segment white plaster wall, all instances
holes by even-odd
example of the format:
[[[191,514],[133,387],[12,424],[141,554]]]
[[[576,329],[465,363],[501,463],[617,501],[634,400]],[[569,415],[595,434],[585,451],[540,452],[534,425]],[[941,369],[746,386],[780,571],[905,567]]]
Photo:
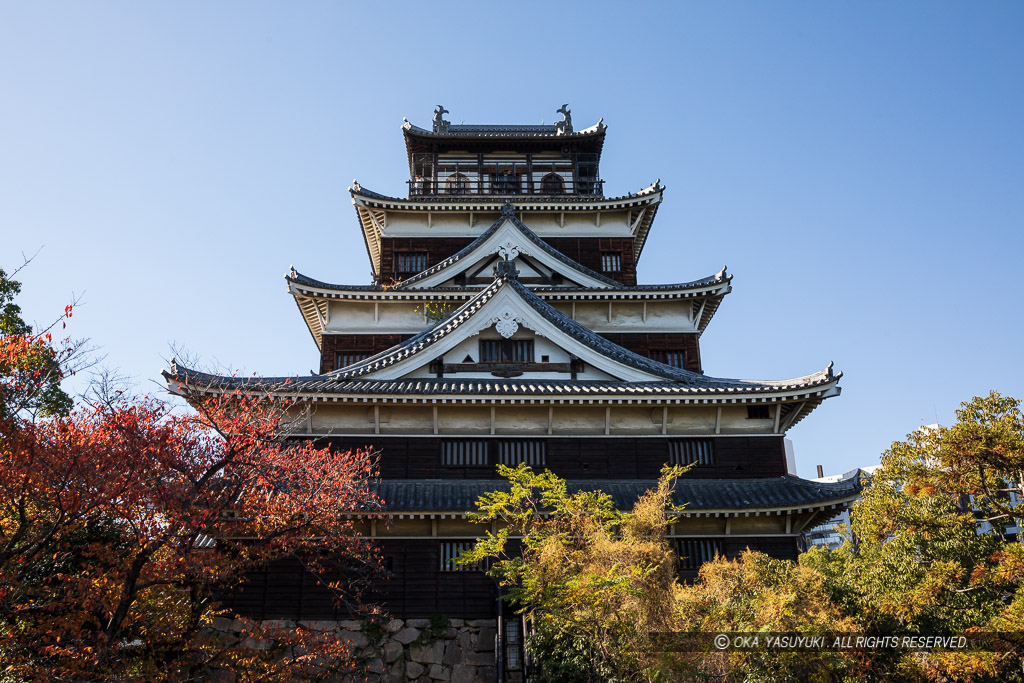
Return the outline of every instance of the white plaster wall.
[[[490,408],[485,406],[452,406],[440,405],[438,409],[438,423],[439,433],[448,434],[486,435],[490,433]]]
[[[751,419],[747,417],[747,405],[723,406],[721,428],[723,433],[772,433],[774,428],[774,405],[769,406],[769,410],[772,417],[765,419]]]
[[[667,434],[714,434],[717,410],[715,406],[671,406],[668,410]]]
[[[660,409],[657,423],[652,423],[650,407],[612,406],[610,413],[610,434],[617,434],[657,435],[661,433]]]
[[[311,417],[312,432],[317,433],[330,432],[345,433],[365,433],[373,431],[372,408],[369,416],[365,406],[315,405]]]
[[[559,434],[604,434],[605,412],[604,407],[562,406],[556,406],[553,410],[553,432]]]
[[[517,406],[504,409],[495,410],[495,434],[528,434],[541,435],[546,434],[548,423],[548,411],[546,407],[531,407]]]

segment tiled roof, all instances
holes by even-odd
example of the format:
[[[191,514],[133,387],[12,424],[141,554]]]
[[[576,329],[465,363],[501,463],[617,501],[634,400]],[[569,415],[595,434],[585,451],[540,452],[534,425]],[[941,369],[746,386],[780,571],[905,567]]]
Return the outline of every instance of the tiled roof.
[[[744,388],[751,384],[745,381],[715,379],[684,369],[672,367],[641,356],[613,343],[570,318],[539,298],[517,279],[505,273],[440,322],[391,348],[362,361],[328,374],[334,380],[351,380],[381,370],[424,350],[453,333],[462,326],[494,296],[505,287],[511,287],[521,300],[567,335],[605,356],[630,367],[686,385],[715,387]],[[828,379],[831,380],[831,366],[828,371]]]
[[[507,221],[512,223],[530,242],[571,269],[598,281],[605,283],[611,288],[622,288],[621,284],[580,264],[554,248],[538,236],[517,218],[512,203],[505,203],[502,208],[502,214],[497,221],[466,247],[431,267],[395,285],[395,289],[412,289],[416,284],[438,272],[446,269],[470,256]]]
[[[677,505],[685,505],[684,512],[731,510],[745,511],[818,507],[827,504],[848,502],[859,493],[861,486],[857,478],[831,483],[820,483],[789,476],[769,478],[711,479],[678,479],[673,492],[673,502]],[[381,480],[376,485],[376,492],[384,502],[384,509],[389,512],[462,512],[475,510],[475,502],[485,493],[498,490],[509,491],[509,484],[502,480]],[[619,510],[630,510],[643,493],[657,486],[655,480],[571,480],[566,483],[571,494],[580,491],[604,491],[610,495]]]
[[[246,380],[240,385],[231,379],[187,371],[181,378],[173,367],[170,379],[209,386],[241,386],[304,393],[437,393],[539,395],[617,394],[639,395],[663,394],[750,394],[808,389],[838,380],[842,373],[833,374],[831,362],[826,369],[803,377],[778,381],[758,381],[716,378],[667,365],[639,355],[613,343],[570,318],[542,300],[516,278],[514,266],[506,261],[496,274],[495,280],[443,320],[397,345],[354,364],[321,376]],[[489,300],[506,287],[515,293],[521,301],[569,337],[615,362],[667,380],[663,382],[602,382],[543,380],[406,380],[359,380],[364,377],[418,354],[451,335],[468,322]]]
[[[362,198],[376,200],[380,203],[390,205],[403,205],[403,208],[416,208],[420,206],[432,210],[429,205],[437,203],[487,205],[492,211],[505,202],[512,201],[519,210],[531,210],[531,205],[540,204],[573,205],[604,204],[623,204],[628,205],[641,202],[650,196],[667,189],[659,180],[654,183],[633,193],[611,197],[596,195],[521,195],[513,199],[503,196],[480,194],[452,195],[420,195],[404,198],[387,195],[370,190],[356,182],[349,190],[351,194]],[[590,206],[579,206],[577,210],[587,210]]]
[[[510,137],[521,138],[554,137],[566,139],[577,139],[583,137],[603,136],[607,128],[602,118],[598,123],[587,128],[569,133],[559,133],[556,125],[520,125],[451,124],[447,125],[447,132],[435,132],[416,126],[405,120],[402,127],[405,134],[420,137],[438,138],[447,139],[454,137]]]
[[[733,275],[728,275],[725,268],[716,274],[688,282],[659,284],[631,285],[616,284],[615,289],[601,289],[589,287],[555,286],[536,286],[529,288],[536,294],[564,294],[568,295],[593,293],[598,295],[655,292],[673,292],[705,288],[731,281]],[[375,284],[359,285],[330,283],[318,280],[298,272],[293,269],[285,277],[288,282],[308,287],[332,291],[371,292],[395,291],[396,287],[384,287]],[[445,294],[455,292],[476,293],[485,285],[468,285],[425,288],[416,292]]]
[[[831,363],[825,370],[802,377],[778,381],[760,381],[714,378],[680,368],[675,368],[641,356],[613,343],[565,315],[539,298],[508,271],[514,270],[509,263],[493,282],[443,320],[391,348],[352,365],[321,376],[251,380],[237,380],[187,371],[179,378],[175,369],[170,376],[190,383],[224,387],[237,386],[303,393],[374,393],[422,394],[433,393],[537,395],[595,395],[750,394],[802,390],[830,383],[841,378],[841,373],[833,375]],[[505,287],[511,288],[520,300],[568,336],[611,360],[666,380],[649,382],[469,379],[461,380],[435,379],[387,380],[360,379],[424,351],[464,326],[489,300]]]

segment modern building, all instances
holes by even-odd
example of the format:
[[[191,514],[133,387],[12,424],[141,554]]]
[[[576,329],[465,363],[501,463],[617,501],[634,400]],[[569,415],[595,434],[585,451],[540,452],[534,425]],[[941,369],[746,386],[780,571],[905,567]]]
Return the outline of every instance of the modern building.
[[[845,506],[838,515],[807,530],[804,536],[804,542],[807,547],[818,546],[833,550],[839,548],[848,537],[851,523],[851,507]],[[859,482],[861,487],[870,484],[871,476],[881,465],[873,465],[862,468],[858,468],[838,475],[819,476],[811,481],[826,483]],[[850,505],[861,497],[859,492]],[[819,475],[821,475],[821,466],[819,465]]]
[[[658,180],[627,195],[606,196],[599,166],[607,129],[603,121],[577,131],[565,105],[562,120],[552,125],[453,125],[438,106],[431,129],[403,124],[409,172],[407,197],[386,196],[355,183],[349,190],[374,277],[370,284],[333,283],[291,270],[285,280],[319,353],[319,374],[305,377],[248,379],[213,376],[175,365],[165,374],[170,390],[218,391],[236,386],[293,398],[300,436],[343,449],[371,447],[380,455],[380,491],[388,519],[366,523],[366,532],[378,538],[391,578],[381,587],[385,606],[400,617],[423,618],[438,612],[465,619],[495,618],[499,609],[495,585],[479,568],[457,564],[454,558],[482,532],[465,515],[480,495],[503,485],[494,468],[498,463],[546,468],[567,479],[572,489],[604,489],[625,509],[654,483],[664,463],[695,465],[675,489],[676,500],[688,506],[669,534],[680,552],[682,576],[693,577],[701,563],[721,553],[732,557],[748,547],[782,558],[796,558],[800,534],[848,504],[857,494],[857,482],[822,483],[789,475],[784,435],[824,400],[838,395],[841,374],[828,367],[805,376],[782,380],[725,379],[704,373],[699,340],[733,286],[727,270],[679,283],[637,285],[637,268],[666,190]],[[259,618],[337,618],[332,603],[292,569],[272,569],[247,587],[237,604]]]

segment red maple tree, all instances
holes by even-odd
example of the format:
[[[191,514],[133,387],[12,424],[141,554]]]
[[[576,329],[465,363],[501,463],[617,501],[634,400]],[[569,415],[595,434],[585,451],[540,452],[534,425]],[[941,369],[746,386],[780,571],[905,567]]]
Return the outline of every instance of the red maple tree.
[[[27,333],[0,335],[0,605],[0,678],[91,681],[95,679],[188,680],[222,674],[245,680],[292,680],[359,671],[358,659],[347,642],[329,634],[298,628],[280,629],[238,618],[217,601],[224,590],[243,581],[246,573],[278,558],[299,557],[316,576],[328,576],[328,562],[344,557],[348,567],[361,567],[330,586],[339,599],[356,598],[355,581],[378,563],[372,546],[360,536],[344,513],[373,508],[374,457],[368,452],[339,452],[282,440],[281,422],[287,406],[273,397],[228,393],[210,397],[190,396],[194,410],[182,413],[155,399],[116,396],[49,417],[23,410],[52,385],[52,362],[61,355],[50,347],[49,337]],[[232,619],[237,628],[227,632],[213,628],[215,619]]]

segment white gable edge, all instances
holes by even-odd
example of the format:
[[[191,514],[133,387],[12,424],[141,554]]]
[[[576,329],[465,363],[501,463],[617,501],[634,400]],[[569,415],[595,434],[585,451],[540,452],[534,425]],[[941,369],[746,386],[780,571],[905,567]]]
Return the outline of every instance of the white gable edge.
[[[454,348],[470,337],[474,336],[496,324],[499,320],[515,322],[546,338],[567,352],[579,358],[584,362],[620,381],[633,382],[666,381],[664,377],[651,374],[616,361],[573,338],[545,318],[519,296],[512,287],[505,286],[467,320],[461,323],[456,331],[417,353],[379,370],[364,374],[361,378],[388,380],[399,379],[426,366],[431,362]]]
[[[455,276],[450,272],[454,269],[468,270],[497,253],[512,260],[519,254],[528,256],[574,283],[586,288],[605,289],[612,288],[607,282],[594,278],[556,258],[527,237],[513,222],[510,218],[506,218],[496,231],[480,244],[468,255],[444,267],[411,285],[409,289],[423,289],[440,286]]]

